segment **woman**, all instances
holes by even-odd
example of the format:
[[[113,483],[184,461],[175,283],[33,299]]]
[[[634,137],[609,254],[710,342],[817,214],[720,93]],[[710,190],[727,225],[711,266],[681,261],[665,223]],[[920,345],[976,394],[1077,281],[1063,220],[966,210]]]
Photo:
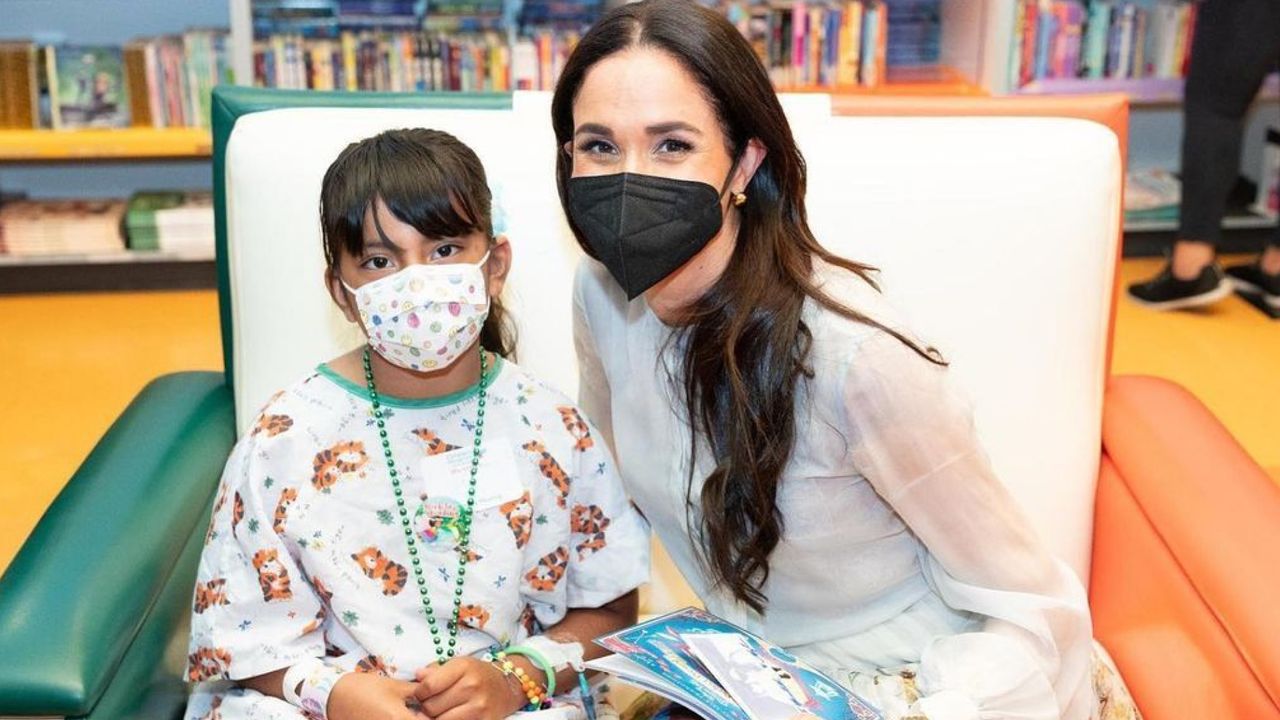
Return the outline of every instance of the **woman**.
[[[1100,712],[1091,677],[1091,626],[1084,592],[1069,568],[1050,557],[993,472],[974,434],[969,412],[949,389],[945,361],[910,336],[868,279],[868,268],[825,252],[806,224],[804,164],[765,72],[744,39],[719,15],[685,0],[648,0],[609,12],[584,38],[566,64],[553,100],[559,192],[572,229],[590,256],[576,277],[575,312],[583,406],[613,442],[628,489],[707,608],[793,651],[869,698],[891,718],[1088,718]]]
[[[1232,288],[1260,297],[1264,303],[1280,312],[1280,227],[1275,230],[1265,250],[1254,261],[1221,269],[1216,260],[1216,248],[1222,241],[1222,223],[1230,193],[1240,169],[1245,117],[1266,77],[1275,70],[1280,54],[1280,3],[1275,0],[1213,0],[1199,4],[1194,25],[1192,51],[1183,106],[1184,129],[1181,166],[1183,188],[1178,234],[1169,261],[1155,277],[1129,286],[1129,295],[1137,303],[1156,310],[1187,309],[1211,304],[1229,295]]]

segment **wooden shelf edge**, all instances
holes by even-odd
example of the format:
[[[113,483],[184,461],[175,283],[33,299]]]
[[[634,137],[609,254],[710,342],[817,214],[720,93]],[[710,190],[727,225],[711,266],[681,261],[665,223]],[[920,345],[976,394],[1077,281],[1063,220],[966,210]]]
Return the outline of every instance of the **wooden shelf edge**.
[[[957,70],[946,66],[918,68],[902,68],[889,71],[886,82],[875,86],[846,85],[826,86],[815,85],[805,86],[780,86],[776,88],[778,93],[828,93],[834,98],[873,96],[984,96],[989,94]]]
[[[171,159],[202,159],[210,157],[212,152],[212,137],[210,131],[200,128],[121,128],[115,129],[54,130],[14,129],[0,130],[0,162],[59,162],[89,160]]]
[[[151,263],[206,263],[216,260],[212,253],[188,253],[157,251],[142,251],[124,250],[117,252],[108,252],[85,254],[54,254],[14,255],[0,253],[0,267],[71,266],[90,265],[94,266],[109,265],[123,265],[132,266]]]

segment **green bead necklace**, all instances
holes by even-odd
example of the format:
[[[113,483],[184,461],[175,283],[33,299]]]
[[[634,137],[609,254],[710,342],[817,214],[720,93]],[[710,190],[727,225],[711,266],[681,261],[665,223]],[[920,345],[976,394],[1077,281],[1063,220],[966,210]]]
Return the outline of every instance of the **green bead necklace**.
[[[474,508],[483,434],[488,378],[488,368],[484,349],[480,348],[481,371],[479,385],[478,403],[466,504],[458,519],[460,534],[457,548],[459,555],[454,592],[452,617],[447,627],[447,650],[436,620],[414,533],[393,456],[380,401],[376,390],[370,359],[370,348],[366,346],[363,352],[363,364],[370,400],[411,561],[412,569],[435,648],[438,664],[443,664],[456,655],[459,623],[467,561],[469,553],[472,516]]]

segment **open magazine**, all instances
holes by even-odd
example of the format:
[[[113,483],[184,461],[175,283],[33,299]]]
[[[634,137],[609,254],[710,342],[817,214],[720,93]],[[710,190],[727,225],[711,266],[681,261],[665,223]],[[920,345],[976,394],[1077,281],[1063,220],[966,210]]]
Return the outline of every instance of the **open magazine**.
[[[586,663],[589,668],[610,673],[622,681],[670,699],[709,720],[792,720],[796,718],[819,718],[823,720],[883,720],[879,712],[851,692],[791,654],[707,612],[693,608],[687,608],[596,639],[598,644],[616,654]]]

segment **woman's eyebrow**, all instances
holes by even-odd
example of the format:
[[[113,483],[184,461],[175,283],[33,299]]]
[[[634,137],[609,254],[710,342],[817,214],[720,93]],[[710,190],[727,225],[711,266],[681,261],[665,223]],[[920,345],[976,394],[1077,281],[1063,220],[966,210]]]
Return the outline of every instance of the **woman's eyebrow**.
[[[660,135],[676,131],[684,131],[699,135],[704,134],[698,128],[686,122],[680,121],[669,121],[647,126],[645,131],[649,135]],[[575,135],[581,135],[585,134],[596,135],[611,139],[614,135],[609,127],[596,123],[586,123],[576,129]]]
[[[698,128],[688,123],[680,121],[672,121],[648,126],[645,131],[650,135],[657,135],[666,134],[675,131],[684,131],[699,135],[703,134]]]
[[[608,138],[613,138],[612,130],[606,126],[595,123],[586,123],[575,129],[575,136],[585,134],[599,135]]]

